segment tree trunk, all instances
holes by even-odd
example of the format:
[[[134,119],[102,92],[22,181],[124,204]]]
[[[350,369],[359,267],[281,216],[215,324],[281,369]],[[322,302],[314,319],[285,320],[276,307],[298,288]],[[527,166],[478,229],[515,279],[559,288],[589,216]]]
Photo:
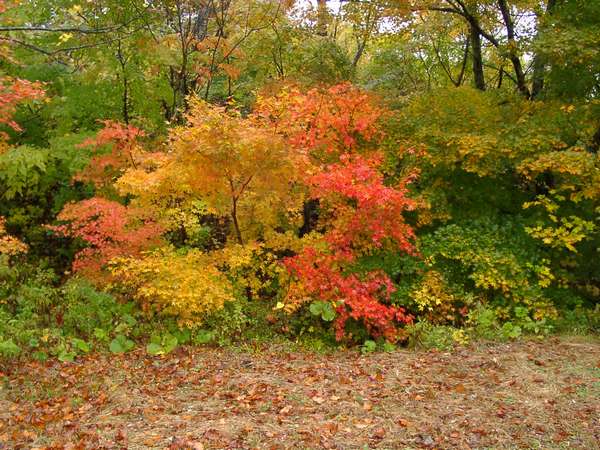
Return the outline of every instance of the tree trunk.
[[[462,85],[464,78],[467,65],[468,57],[470,46],[470,39],[467,37],[466,41],[465,39],[465,44],[463,60],[458,78],[455,84],[457,88]]]
[[[542,91],[544,87],[544,79],[546,67],[546,58],[538,53],[534,56],[532,81],[531,98],[533,99],[539,96]],[[554,8],[556,4],[556,0],[548,0],[546,11],[546,16],[551,15]],[[538,27],[544,27],[542,24],[538,24]],[[539,28],[538,29],[539,34]]]
[[[323,36],[327,36],[327,26],[328,12],[326,2],[326,0],[317,0],[317,34]]]
[[[484,91],[486,88],[483,65],[482,49],[481,36],[477,27],[472,22],[470,25],[470,36],[472,52],[472,67],[475,87],[480,90]]]
[[[234,197],[232,200],[232,208],[231,215],[235,232],[237,240],[240,245],[243,245],[243,241],[237,217],[237,199]]]
[[[518,89],[526,98],[530,98],[530,92],[526,84],[526,80],[521,61],[516,52],[517,47],[514,30],[514,24],[511,16],[509,7],[506,0],[498,0],[498,4],[500,8],[505,26],[507,31],[508,44],[509,48],[509,58],[513,65],[517,82]]]
[[[122,81],[123,92],[122,93],[122,111],[123,119],[124,123],[128,125],[130,121],[130,114],[129,110],[130,108],[129,83],[127,75],[127,60],[124,55],[122,51],[122,47],[121,40],[118,40],[117,53],[117,58],[121,67]]]
[[[306,235],[315,229],[317,225],[319,217],[319,199],[310,199],[305,201],[303,207],[303,223],[299,231],[299,237]]]

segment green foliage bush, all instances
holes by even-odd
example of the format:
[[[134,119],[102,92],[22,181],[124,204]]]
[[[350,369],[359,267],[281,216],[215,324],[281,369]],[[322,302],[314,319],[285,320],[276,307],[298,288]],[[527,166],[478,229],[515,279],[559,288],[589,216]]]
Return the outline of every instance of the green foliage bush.
[[[67,240],[52,239],[45,225],[52,222],[57,214],[67,202],[83,198],[92,192],[90,187],[71,181],[72,176],[86,166],[90,156],[89,151],[76,147],[89,134],[78,134],[52,139],[47,148],[43,148],[24,146],[11,148],[0,156],[0,216],[6,217],[8,230],[28,243],[31,257],[48,257],[52,265],[62,271],[69,265],[75,250]]]
[[[58,279],[52,270],[46,267],[23,263],[11,266],[5,257],[0,256],[0,297],[4,299],[0,305],[0,345],[2,356],[15,356],[19,354],[27,354],[34,357],[45,358],[49,355],[54,355],[63,360],[72,360],[77,354],[89,352],[94,343],[104,347],[113,336],[135,335],[136,316],[139,312],[133,303],[122,303],[110,294],[97,291],[87,280],[74,278],[62,286],[58,286]]]

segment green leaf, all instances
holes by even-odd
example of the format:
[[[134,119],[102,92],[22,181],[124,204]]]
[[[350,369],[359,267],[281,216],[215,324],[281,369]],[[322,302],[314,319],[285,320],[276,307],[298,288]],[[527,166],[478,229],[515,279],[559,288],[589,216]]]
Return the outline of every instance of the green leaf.
[[[178,338],[170,334],[166,334],[163,338],[163,346],[165,353],[169,353],[174,350],[177,346],[178,344]]]
[[[194,338],[194,342],[197,344],[207,344],[214,340],[214,333],[208,330],[204,330],[202,329],[200,330],[199,330]]]
[[[81,339],[75,338],[72,339],[72,344],[80,351],[86,353],[90,351],[90,347],[88,343]]]
[[[309,307],[311,314],[315,316],[320,316],[322,320],[329,322],[335,319],[336,314],[334,309],[331,303],[323,301],[317,301],[312,303]]]
[[[14,343],[12,339],[10,339],[0,342],[0,355],[9,356],[13,356],[11,357],[17,356],[20,352],[21,350],[19,346]]]
[[[57,357],[59,361],[64,362],[73,362],[76,356],[75,352],[71,352],[64,350],[62,350],[58,355]]]
[[[48,358],[48,354],[45,352],[41,351],[37,351],[32,353],[32,357],[36,360],[42,362],[46,361]]]
[[[321,315],[323,302],[313,302],[312,304],[311,302],[309,309],[312,315],[317,316]]]
[[[147,354],[154,355],[154,356],[164,354],[164,352],[163,347],[159,344],[150,342],[146,347]]]
[[[321,318],[325,321],[329,322],[334,320],[336,316],[335,310],[334,310],[332,305],[329,303],[325,303],[322,309]]]
[[[128,339],[123,335],[118,335],[110,344],[109,348],[112,353],[119,354],[124,353],[130,350],[134,347],[134,342]]]
[[[396,347],[395,345],[387,341],[383,343],[383,351],[387,352],[391,352],[395,351]]]
[[[94,331],[94,337],[100,341],[107,341],[108,339],[108,333],[106,330],[99,328],[95,328]]]
[[[179,344],[183,344],[188,343],[191,341],[191,330],[189,329],[178,329],[180,330],[175,330],[172,334],[176,337]]]
[[[363,344],[361,348],[361,351],[363,354],[375,352],[377,348],[377,345],[375,341],[370,340],[366,340]]]
[[[132,327],[137,324],[137,319],[131,315],[129,314],[124,314],[122,317],[122,319],[128,326]]]

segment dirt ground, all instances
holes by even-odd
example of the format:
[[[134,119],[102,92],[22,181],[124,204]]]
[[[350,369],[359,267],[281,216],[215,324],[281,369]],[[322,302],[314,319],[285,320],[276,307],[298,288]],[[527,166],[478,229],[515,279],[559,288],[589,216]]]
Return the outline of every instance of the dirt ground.
[[[182,349],[163,358],[147,356],[142,350],[122,356],[95,354],[74,363],[22,363],[0,368],[0,448],[95,449],[315,449],[319,448],[344,449],[491,448],[600,449],[600,339],[552,338],[546,340],[472,346],[452,353],[400,350],[395,352],[362,355],[355,351],[320,354],[263,349],[252,352],[198,348]]]

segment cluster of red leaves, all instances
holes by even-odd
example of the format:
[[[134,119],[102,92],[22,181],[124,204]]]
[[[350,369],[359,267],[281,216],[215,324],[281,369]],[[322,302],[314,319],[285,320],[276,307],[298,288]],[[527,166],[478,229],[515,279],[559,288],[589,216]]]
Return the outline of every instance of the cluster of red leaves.
[[[354,156],[342,155],[340,164],[331,164],[323,171],[308,178],[312,196],[328,206],[334,216],[329,229],[323,236],[328,245],[328,252],[318,251],[310,246],[300,254],[285,260],[284,265],[300,282],[308,295],[337,304],[336,339],[343,339],[346,320],[350,318],[363,321],[369,332],[376,337],[382,336],[391,341],[396,339],[396,323],[409,323],[412,319],[403,308],[389,305],[390,295],[394,290],[393,283],[385,273],[379,271],[369,272],[360,276],[354,273],[346,274],[345,269],[360,256],[382,247],[387,246],[399,251],[410,253],[414,252],[414,231],[403,220],[403,212],[415,208],[415,202],[406,197],[406,188],[402,185],[394,188],[383,185],[383,176],[376,170],[377,160]]]
[[[73,271],[83,274],[93,280],[99,282],[105,281],[107,275],[102,269],[112,258],[124,256],[135,256],[159,243],[162,228],[152,221],[141,219],[137,212],[117,202],[98,197],[94,197],[80,202],[67,204],[56,218],[67,223],[60,225],[48,227],[62,236],[81,239],[87,246],[76,254],[73,264]]]
[[[12,118],[16,110],[18,104],[28,100],[42,99],[45,93],[40,82],[32,82],[25,80],[9,77],[0,77],[0,125],[6,125],[16,131],[21,131],[20,127]],[[6,139],[6,134],[0,132],[0,139]]]
[[[99,188],[113,181],[115,177],[121,174],[124,169],[136,166],[136,153],[138,149],[138,139],[146,135],[143,131],[131,125],[126,125],[110,120],[102,121],[104,128],[98,132],[95,137],[86,140],[79,146],[84,147],[93,147],[98,151],[105,148],[106,146],[110,146],[110,152],[96,154],[85,169],[73,178],[78,181],[91,182]]]
[[[346,264],[350,263],[354,258],[352,254],[341,252],[330,254],[308,247],[301,254],[286,259],[284,263],[289,272],[301,280],[303,289],[313,297],[336,304],[337,317],[334,323],[336,334],[336,339],[342,340],[345,335],[345,326],[348,319],[362,320],[371,335],[377,337],[382,336],[391,341],[395,341],[397,331],[395,323],[407,323],[412,320],[411,316],[405,314],[405,310],[401,307],[396,307],[382,302],[389,302],[390,295],[394,290],[393,283],[385,273],[377,271],[367,273],[361,276],[354,273],[344,274],[342,268]]]
[[[324,90],[316,88],[302,94],[296,87],[286,91],[273,99],[261,102],[257,107],[257,115],[272,122],[287,136],[289,143],[298,149],[314,153],[322,152],[329,155],[356,152],[359,146],[363,146],[368,143],[376,143],[382,138],[382,132],[379,126],[380,119],[387,112],[377,104],[372,95],[348,83],[342,83]]]
[[[340,163],[329,165],[321,172],[308,178],[307,182],[311,190],[312,197],[320,200],[331,207],[335,216],[334,227],[326,235],[327,242],[334,248],[341,251],[360,248],[366,246],[380,248],[388,241],[392,241],[396,248],[405,252],[411,252],[413,248],[414,231],[403,220],[403,212],[414,209],[417,203],[407,197],[406,180],[398,186],[392,187],[385,186],[382,174],[376,169],[380,162],[377,158],[366,159],[360,156],[341,155]]]

